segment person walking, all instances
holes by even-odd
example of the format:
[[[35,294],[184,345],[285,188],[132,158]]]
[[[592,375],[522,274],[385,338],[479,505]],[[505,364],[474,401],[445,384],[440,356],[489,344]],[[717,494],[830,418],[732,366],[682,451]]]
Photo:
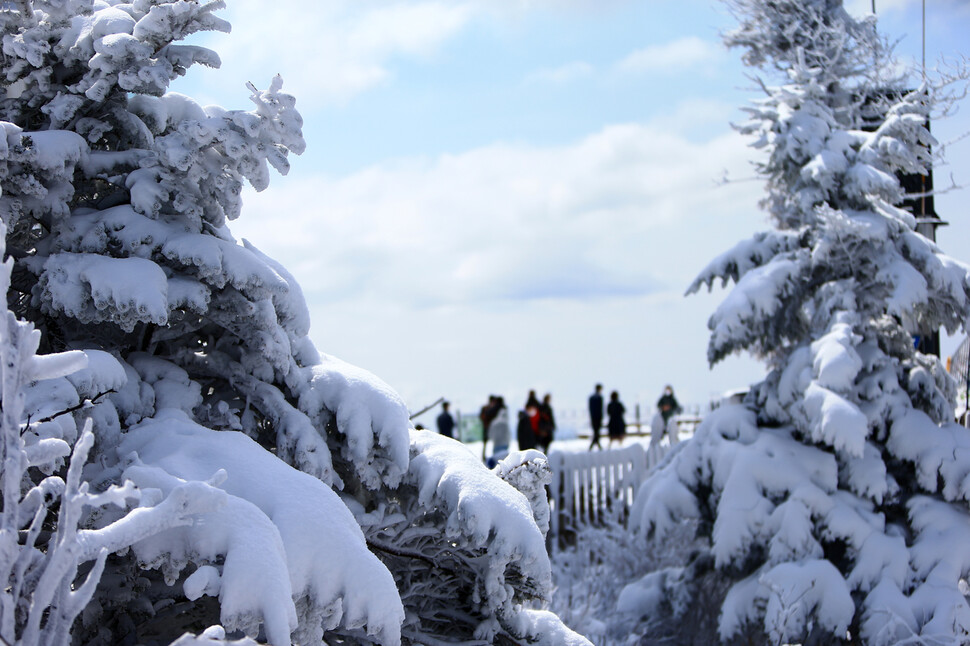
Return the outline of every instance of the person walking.
[[[533,428],[529,410],[523,410],[518,412],[517,437],[518,450],[522,451],[536,448],[537,445],[535,432]]]
[[[487,459],[486,449],[490,433],[490,426],[498,412],[497,401],[499,398],[494,395],[490,395],[487,403],[481,408],[479,416],[482,426],[482,461],[486,463]]]
[[[449,412],[449,402],[445,401],[442,404],[442,411],[437,418],[436,421],[439,434],[450,438],[454,438],[454,431],[455,423],[454,419]]]
[[[548,454],[550,445],[554,438],[556,425],[553,410],[551,404],[551,394],[546,393],[538,409],[538,417],[537,442],[538,446],[544,453]]]
[[[600,432],[602,427],[604,408],[604,403],[602,395],[602,384],[596,383],[594,393],[589,397],[588,406],[590,421],[592,432],[592,440],[589,448],[590,452],[594,446],[602,450],[600,442]]]
[[[615,440],[621,446],[626,433],[625,410],[624,405],[620,402],[618,392],[614,390],[610,395],[610,400],[606,410],[608,417],[608,421],[607,425],[610,442],[609,444],[611,448]]]

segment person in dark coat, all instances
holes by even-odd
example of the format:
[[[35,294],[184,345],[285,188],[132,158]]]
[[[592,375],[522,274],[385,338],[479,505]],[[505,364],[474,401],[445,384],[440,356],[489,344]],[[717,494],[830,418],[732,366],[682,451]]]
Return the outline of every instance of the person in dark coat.
[[[657,403],[657,407],[663,419],[665,428],[673,415],[681,413],[682,409],[674,395],[672,386],[666,385],[661,397]]]
[[[602,384],[596,384],[594,392],[589,398],[588,403],[589,414],[592,431],[592,439],[589,450],[592,450],[594,446],[602,450],[600,443],[600,432],[602,427],[604,408],[604,404],[602,394]]]
[[[610,447],[615,440],[621,445],[626,433],[626,423],[624,418],[625,408],[621,402],[617,391],[611,391],[610,400],[606,410],[608,417],[608,421],[607,426],[610,439]]]
[[[535,433],[533,429],[531,419],[528,411],[523,410],[519,412],[518,416],[517,433],[517,442],[519,450],[535,449],[537,445]]]
[[[528,394],[527,399],[525,406],[526,409],[533,407],[537,409],[541,405],[537,397],[535,390],[530,390]]]
[[[553,411],[551,405],[551,394],[546,394],[538,408],[538,426],[536,434],[538,447],[545,453],[548,453],[549,447],[554,438],[555,430],[555,420]]]
[[[449,402],[442,402],[442,411],[436,419],[438,431],[441,435],[451,438],[454,438],[454,429],[455,423],[454,419],[449,412]]]
[[[488,403],[481,408],[479,418],[482,424],[482,461],[487,462],[486,448],[489,438],[489,429],[492,422],[495,418],[499,410],[498,397],[490,394]]]

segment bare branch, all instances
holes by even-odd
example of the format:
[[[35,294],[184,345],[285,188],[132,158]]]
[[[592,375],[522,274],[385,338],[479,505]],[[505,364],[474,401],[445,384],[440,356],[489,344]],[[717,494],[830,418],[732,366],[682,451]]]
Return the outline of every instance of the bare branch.
[[[403,558],[410,558],[423,561],[436,569],[440,569],[440,566],[432,559],[420,553],[380,544],[367,539],[366,544],[370,549],[379,551]]]
[[[49,422],[60,416],[80,410],[94,403],[103,396],[117,392],[113,389],[97,394],[94,398],[86,399],[77,405],[76,405],[38,420],[36,420],[36,423],[44,423]]]

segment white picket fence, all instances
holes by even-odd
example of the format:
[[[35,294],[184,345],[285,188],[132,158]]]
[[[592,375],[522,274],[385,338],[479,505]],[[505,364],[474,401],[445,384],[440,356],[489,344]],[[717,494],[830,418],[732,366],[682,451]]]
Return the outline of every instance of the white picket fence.
[[[561,540],[564,532],[575,531],[579,526],[601,524],[609,520],[625,523],[637,489],[652,468],[659,463],[670,448],[670,444],[662,443],[647,450],[640,444],[633,444],[623,448],[591,452],[569,452],[553,451],[547,456],[554,476],[550,488],[551,524],[549,536]]]

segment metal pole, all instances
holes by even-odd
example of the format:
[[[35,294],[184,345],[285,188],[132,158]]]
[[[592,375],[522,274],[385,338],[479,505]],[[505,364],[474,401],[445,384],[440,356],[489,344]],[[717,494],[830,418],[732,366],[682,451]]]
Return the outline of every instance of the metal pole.
[[[965,361],[966,362],[965,373],[965,401],[964,426],[970,428],[970,343],[968,343]]]
[[[926,2],[923,0],[922,3],[922,80],[925,85],[926,79]]]

